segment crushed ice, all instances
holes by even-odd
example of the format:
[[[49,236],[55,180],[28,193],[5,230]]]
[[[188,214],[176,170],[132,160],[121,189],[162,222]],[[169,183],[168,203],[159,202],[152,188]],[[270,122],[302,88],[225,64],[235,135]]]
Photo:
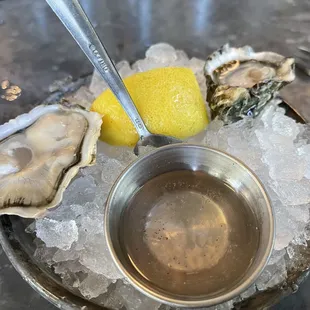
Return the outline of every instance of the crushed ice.
[[[57,208],[49,213],[47,217],[36,221],[37,246],[36,257],[54,267],[54,271],[61,276],[64,284],[79,291],[87,299],[97,298],[96,302],[112,309],[121,309],[124,305],[128,309],[158,309],[160,304],[139,293],[124,280],[113,263],[106,246],[103,226],[104,204],[108,193],[114,181],[124,168],[136,158],[131,149],[108,146],[98,141],[97,162],[95,166],[84,168],[66,190],[62,204]],[[226,151],[244,162],[258,175],[267,190],[273,205],[276,221],[276,242],[270,261],[262,274],[253,286],[235,300],[241,300],[250,296],[258,290],[264,290],[285,280],[288,262],[296,256],[294,245],[307,245],[306,241],[309,237],[309,232],[304,231],[309,218],[310,194],[310,126],[298,124],[293,120],[285,116],[283,111],[275,102],[267,107],[258,119],[245,119],[234,124],[223,127],[221,121],[213,121],[205,131],[194,137],[190,138],[189,142],[200,143]],[[151,46],[147,51],[145,59],[138,60],[131,67],[127,61],[122,61],[116,65],[123,78],[134,73],[159,67],[174,66],[182,66],[191,68],[196,76],[204,98],[206,92],[205,79],[203,75],[204,60],[193,58],[189,59],[183,51],[176,50],[168,44],[162,43]],[[75,100],[90,104],[91,99],[99,95],[107,86],[95,71],[89,89],[82,87],[75,96]],[[215,309],[231,309],[233,302],[229,301]]]

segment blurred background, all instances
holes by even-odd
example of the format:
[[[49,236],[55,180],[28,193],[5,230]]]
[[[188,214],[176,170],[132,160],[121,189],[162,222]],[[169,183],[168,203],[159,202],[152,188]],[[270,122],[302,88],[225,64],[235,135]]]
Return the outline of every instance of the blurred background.
[[[132,61],[142,57],[148,46],[160,42],[166,42],[178,49],[183,49],[192,57],[206,58],[211,52],[228,42],[235,46],[250,45],[257,50],[271,50],[287,56],[294,55],[298,45],[310,46],[310,2],[305,0],[154,0],[82,0],[80,1],[115,62],[124,59]],[[44,100],[51,92],[50,86],[54,81],[71,76],[74,80],[92,73],[91,66],[72,38],[48,6],[44,0],[0,0],[0,81],[8,80],[22,89],[22,94],[16,101],[10,101],[0,98],[0,124],[30,109]],[[55,309],[30,288],[15,271],[0,248],[0,310]],[[310,94],[309,79],[301,75],[295,84],[288,87],[284,96],[306,118],[310,121],[310,107],[308,103]],[[310,297],[307,292],[310,288],[310,281],[307,281],[296,294],[283,300],[284,301],[273,309],[310,309]]]

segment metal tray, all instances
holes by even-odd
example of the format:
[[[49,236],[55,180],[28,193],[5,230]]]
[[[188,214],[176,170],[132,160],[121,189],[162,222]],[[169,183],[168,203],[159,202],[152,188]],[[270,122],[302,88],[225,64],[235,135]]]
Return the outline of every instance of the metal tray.
[[[60,277],[53,273],[52,269],[34,259],[35,244],[34,243],[35,236],[27,233],[25,231],[32,221],[14,216],[0,216],[0,242],[6,254],[13,265],[27,283],[43,297],[60,309],[72,310],[75,309],[101,310],[105,308],[83,298],[70,291],[62,285]],[[298,264],[298,268],[293,268],[289,270],[287,280],[271,289],[261,292],[245,300],[241,303],[235,305],[235,309],[262,309],[274,305],[282,298],[294,292],[298,286],[308,275],[308,270],[310,267],[310,247],[303,249],[302,258]],[[286,114],[298,122],[305,123],[305,121],[300,114],[283,101],[281,105],[286,109]],[[59,93],[48,99],[44,102],[51,102],[55,100],[59,100],[63,94]],[[70,91],[77,89],[74,86]],[[79,86],[84,83],[78,82]]]

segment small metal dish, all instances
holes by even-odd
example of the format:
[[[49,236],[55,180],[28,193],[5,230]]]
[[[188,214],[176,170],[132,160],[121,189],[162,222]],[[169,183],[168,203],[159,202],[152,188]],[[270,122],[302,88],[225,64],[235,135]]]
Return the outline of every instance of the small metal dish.
[[[215,305],[231,299],[240,294],[256,280],[266,264],[272,249],[274,238],[274,220],[271,206],[265,190],[255,175],[241,162],[222,152],[202,146],[179,144],[160,148],[142,157],[132,164],[123,172],[114,185],[108,197],[105,218],[106,237],[111,254],[118,268],[134,287],[155,300],[174,306],[197,307]]]

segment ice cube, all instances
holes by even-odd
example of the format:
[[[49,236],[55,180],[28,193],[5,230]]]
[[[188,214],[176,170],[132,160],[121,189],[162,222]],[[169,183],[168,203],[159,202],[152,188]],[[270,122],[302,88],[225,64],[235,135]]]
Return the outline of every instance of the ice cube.
[[[284,282],[286,280],[287,274],[287,270],[285,260],[283,256],[278,262],[276,266],[275,265],[272,265],[272,269],[275,266],[275,270],[273,273],[273,275],[266,286],[266,288],[269,287],[274,287],[279,284]]]
[[[235,147],[234,148],[230,147],[227,150],[227,152],[240,160],[245,164],[251,169],[255,171],[261,167],[261,162],[260,153],[256,150],[253,148],[243,148],[245,149],[239,148],[239,149]]]
[[[120,153],[114,155],[115,159],[116,159],[121,162],[124,167],[126,167],[130,164],[137,159],[137,157],[134,153],[132,149],[122,149]]]
[[[117,285],[117,289],[118,293],[122,296],[124,304],[125,305],[127,309],[134,310],[156,310],[160,307],[160,303],[146,296],[139,292],[130,285],[122,283],[123,282],[118,282]]]
[[[270,181],[269,183],[271,187],[277,194],[279,198],[284,204],[289,205],[297,205],[308,204],[310,201],[310,190],[309,192],[310,184],[310,180],[304,178],[303,180],[293,182],[285,180],[278,180]],[[290,164],[292,163],[287,163]]]
[[[83,176],[90,176],[92,177],[94,181],[96,186],[98,186],[101,182],[101,175],[102,171],[101,167],[97,164],[95,164],[95,165],[83,168],[80,170],[80,174]]]
[[[283,116],[286,112],[285,108],[279,107],[280,106],[276,107],[276,111],[275,109],[276,112],[282,114]]]
[[[93,236],[93,238],[89,238],[88,242],[84,244],[83,250],[82,250],[79,258],[79,262],[86,267],[95,273],[103,275],[109,279],[113,279],[113,280],[122,278],[122,276],[115,265],[108,249],[107,245],[105,241],[105,236],[102,234],[98,234]]]
[[[188,65],[189,58],[188,57],[186,53],[182,50],[176,50],[177,60],[178,61],[183,62],[185,67],[187,65]]]
[[[199,308],[199,309],[204,310],[229,310],[234,308],[233,306],[235,301],[239,298],[235,298],[234,300],[231,300],[217,305],[212,307],[203,308]],[[177,310],[182,310],[185,308],[177,308]],[[190,308],[189,308],[185,310],[190,310]]]
[[[75,260],[79,257],[79,253],[77,251],[67,250],[68,251],[59,249],[54,255],[52,259],[53,259],[53,261],[58,263],[59,262],[71,261]]]
[[[79,289],[82,295],[88,299],[90,299],[95,298],[104,293],[107,292],[108,286],[110,285],[111,281],[108,280],[108,279],[101,275],[96,274],[92,272],[88,272],[87,276],[79,285]]]
[[[284,281],[287,275],[286,265],[284,257],[283,257],[275,264],[266,266],[264,270],[255,283],[258,290],[261,291],[265,290],[274,286]]]
[[[263,111],[261,113],[256,119],[255,123],[255,127],[259,127],[267,129],[270,129],[271,125],[272,119],[276,110],[276,106],[275,105],[271,103],[272,104],[267,105]]]
[[[206,134],[208,134],[209,131],[216,132],[218,132],[222,127],[223,129],[224,124],[223,121],[216,119],[211,122],[210,123],[207,128]]]
[[[270,185],[269,182],[269,169],[264,166],[260,169],[261,170],[256,171],[257,176],[261,179],[263,183],[266,191],[267,191],[268,194],[270,199],[273,201],[271,202],[279,200],[277,193],[276,193]]]
[[[139,157],[141,157],[147,154],[148,153],[152,152],[152,151],[156,150],[156,147],[149,145],[145,146],[140,146],[139,149]]]
[[[275,148],[278,150],[282,153],[282,151],[287,153],[293,151],[293,149],[296,153],[296,148],[294,145],[294,139],[291,137],[286,136],[282,135],[273,132],[269,134],[268,138],[271,143],[274,146],[271,148]]]
[[[302,180],[306,166],[306,162],[297,154],[296,150],[288,150],[287,153],[283,151],[280,155],[278,150],[271,150],[264,153],[263,157],[263,161],[268,165],[270,169],[269,173],[271,178],[274,180],[287,180],[291,181],[296,180]]]
[[[283,248],[282,250],[273,250],[269,260],[268,262],[268,266],[269,265],[277,264],[279,260],[280,260],[285,257],[284,256],[286,252],[287,251]]]
[[[54,270],[56,274],[60,274],[60,275],[68,273],[81,273],[79,272],[85,273],[89,271],[82,265],[78,262],[73,260],[68,260],[70,261],[65,261],[61,263],[58,263],[54,265]],[[83,278],[84,280],[85,276],[84,276],[80,278]]]
[[[125,78],[135,73],[135,71],[131,69],[131,68],[128,61],[124,60],[116,64],[116,67],[119,73],[122,78]]]
[[[103,234],[104,230],[104,228],[103,224],[104,220],[99,211],[99,207],[97,204],[93,203],[86,203],[84,207],[85,209],[83,217],[81,217],[80,224],[80,230],[85,232],[88,236],[90,236],[98,234]]]
[[[307,224],[310,219],[310,214],[309,212],[310,204],[306,204],[308,205],[290,206],[286,208],[289,217],[301,223]]]
[[[34,253],[34,256],[36,260],[43,262],[49,266],[53,265],[54,263],[53,259],[52,259],[54,255],[57,251],[57,248],[54,247],[50,248],[45,246],[47,245],[43,244],[42,245],[42,240],[38,238],[37,237],[34,241],[35,245],[36,245],[36,249]]]
[[[213,132],[211,131],[207,133],[204,140],[201,141],[206,145],[210,147],[217,148],[219,148],[219,137],[217,133],[218,132]]]
[[[300,156],[305,156],[310,162],[310,144],[306,144],[304,145],[303,145],[299,147],[298,147],[297,151]]]
[[[124,169],[125,167],[121,162],[115,159],[107,159],[106,164],[105,162],[103,166],[102,177],[102,181],[112,184],[114,182]]]
[[[43,218],[36,221],[36,233],[37,237],[41,239],[45,243],[47,247],[56,247],[61,249],[66,250],[70,249],[72,243],[78,240],[78,229],[76,224],[74,220],[67,221],[63,221],[59,222],[52,219],[47,218]]]
[[[293,139],[290,137],[284,136],[277,133],[271,132],[270,130],[262,129],[255,129],[255,134],[262,149],[265,150],[275,150],[275,149],[279,151],[282,150],[294,150]]]
[[[307,179],[310,179],[310,144],[305,144],[305,140],[303,140],[302,145],[298,147],[297,151],[301,158],[301,160],[305,160],[305,166],[306,164],[304,175]]]
[[[198,134],[187,139],[186,142],[192,144],[206,144],[205,141],[206,133],[207,132],[203,131],[199,133]]]
[[[135,62],[132,66],[132,67],[135,72],[145,72],[153,69],[165,67],[169,66],[169,64],[167,63],[163,63],[157,62],[153,59],[145,59],[143,60],[139,60]]]
[[[289,243],[294,237],[294,233],[289,228],[285,227],[279,227],[280,225],[277,226],[280,228],[277,228],[276,239],[275,238],[274,249],[277,250],[281,250],[286,247]]]
[[[272,128],[274,132],[284,136],[290,137],[294,140],[296,138],[299,132],[299,127],[295,120],[286,116],[281,113],[277,112],[278,113],[275,113],[272,119]]]
[[[246,290],[246,291],[241,294],[241,298],[244,299],[245,299],[251,296],[257,292],[256,286],[255,284],[251,286]]]
[[[227,140],[228,138],[228,145],[233,148],[246,148],[248,144],[243,137],[238,134],[234,135],[228,135]]]
[[[108,88],[108,86],[105,81],[104,81],[100,75],[97,70],[95,70],[92,76],[91,82],[89,87],[89,91],[93,94],[94,97],[97,97],[104,91]]]
[[[159,44],[152,45],[146,52],[146,58],[157,62],[164,63],[171,63],[177,60],[178,55],[177,54],[175,49],[170,45],[166,43],[157,43]]]
[[[189,66],[196,75],[198,73],[203,74],[204,67],[205,63],[205,61],[194,57],[192,58],[191,58],[189,62]]]
[[[82,87],[78,89],[76,93],[74,93],[71,97],[65,98],[72,104],[76,104],[80,106],[81,106],[87,110],[90,110],[90,108],[95,98],[94,94],[90,92],[89,88],[85,87],[87,86],[82,86]]]
[[[255,134],[259,142],[260,146],[263,150],[267,150],[271,148],[272,148],[272,144],[269,139],[270,138],[267,138],[270,133],[268,130],[260,129],[256,129],[255,132]]]
[[[82,213],[83,215],[83,206],[81,205],[74,204],[70,205],[64,204],[63,203],[58,207],[56,208],[51,210],[47,213],[46,218],[52,219],[57,221],[59,222],[64,221],[68,221],[72,220],[72,218],[76,219],[81,216]]]
[[[73,274],[67,273],[63,275],[62,276],[62,281],[65,286],[71,288],[77,288],[80,284],[80,280],[77,274]]]
[[[170,66],[179,67],[188,67],[189,65],[189,59],[187,55],[184,51],[180,50],[176,50],[176,60],[173,62],[171,62]]]
[[[287,246],[292,239],[299,236],[302,232],[306,224],[295,220],[288,211],[289,208],[291,208],[290,210],[291,214],[293,207],[288,207],[284,205],[279,201],[273,201],[272,203],[274,211],[276,222],[276,237],[274,247],[275,250],[280,250]]]
[[[78,203],[81,205],[85,204],[86,202],[90,202],[94,200],[96,192],[97,184],[96,186],[95,179],[90,175],[86,175],[88,176],[79,176],[74,180],[72,182],[68,187],[64,194],[63,200],[62,203],[65,204],[73,204]]]
[[[137,158],[135,154],[134,153],[133,147],[119,146],[113,146],[103,142],[98,142],[97,145],[97,153],[98,151],[100,157],[102,158],[97,160],[99,166],[103,167],[102,166],[107,160],[107,158],[113,158],[119,161],[125,166],[126,166]]]
[[[58,266],[56,265],[54,270],[56,274],[60,274],[61,278],[62,278],[62,282],[64,286],[70,288],[72,291],[72,288],[75,288],[79,286],[81,281],[81,274],[79,273],[71,272],[67,267],[63,266],[62,265],[59,269],[61,270],[58,270]]]
[[[121,295],[118,293],[116,285],[110,285],[108,294],[103,295],[102,302],[104,306],[108,309],[119,310],[123,308],[124,306],[124,301]]]
[[[106,201],[109,193],[111,189],[112,185],[111,183],[102,182],[100,186],[98,186],[98,192],[95,198],[94,203],[98,206],[102,208],[106,207],[105,206]],[[101,212],[104,213],[104,210]]]

